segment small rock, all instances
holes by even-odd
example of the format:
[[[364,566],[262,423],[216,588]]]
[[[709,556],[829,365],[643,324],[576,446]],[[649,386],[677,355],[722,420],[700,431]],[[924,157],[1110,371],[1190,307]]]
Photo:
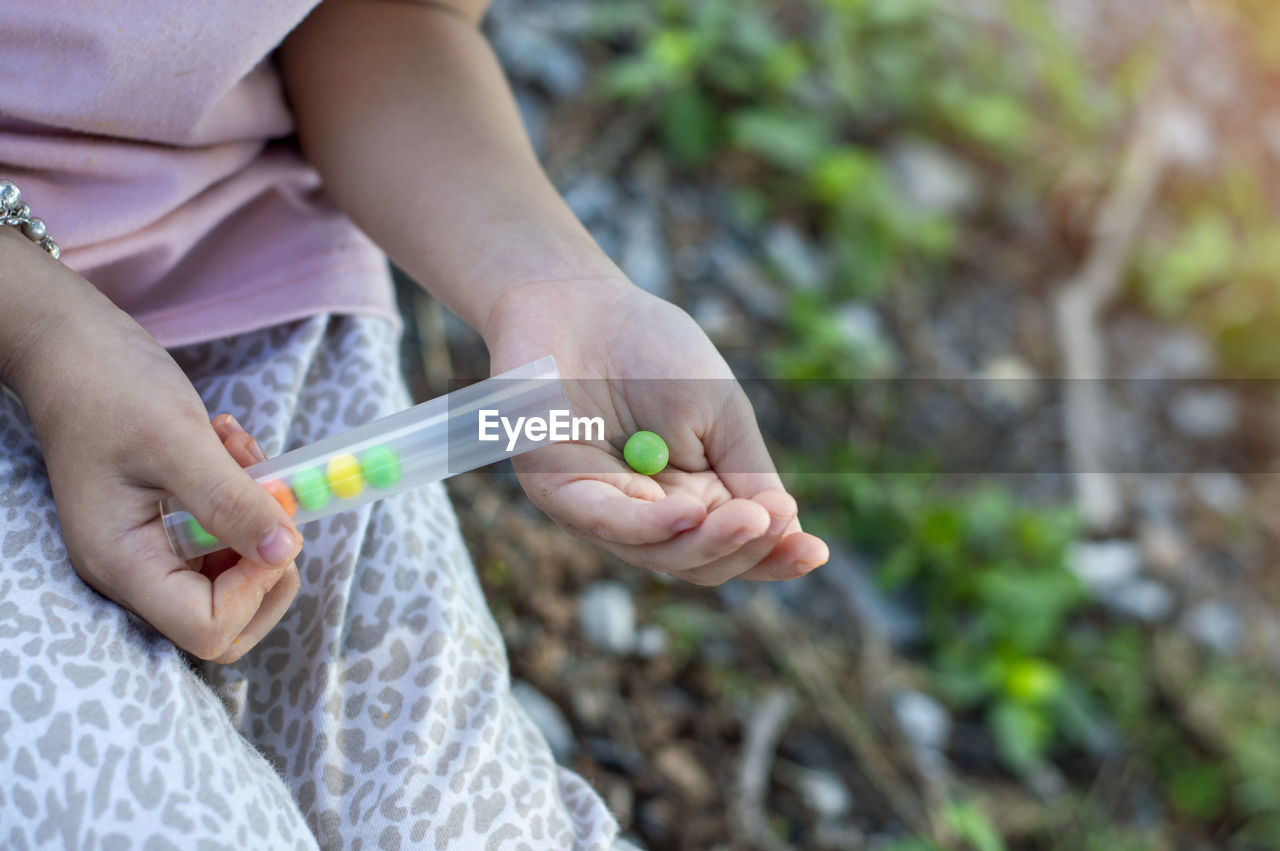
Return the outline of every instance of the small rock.
[[[1217,145],[1214,132],[1210,123],[1201,112],[1185,106],[1168,109],[1162,117],[1159,127],[1162,143],[1172,159],[1185,165],[1200,167],[1208,165],[1215,156]]]
[[[1216,367],[1216,360],[1213,350],[1201,336],[1190,331],[1178,330],[1161,336],[1153,345],[1151,353],[1135,371],[1134,377],[1145,379],[1196,379],[1210,374]]]
[[[661,627],[655,624],[650,624],[640,629],[637,634],[634,651],[637,655],[645,659],[651,659],[661,655],[666,651],[668,644],[668,637],[666,631]]]
[[[971,207],[978,199],[980,183],[969,165],[938,145],[926,141],[906,139],[892,144],[886,154],[890,176],[902,204],[918,216],[949,216]]]
[[[763,239],[764,256],[777,268],[787,287],[805,291],[815,291],[822,287],[828,276],[828,265],[825,255],[806,237],[790,224],[780,223],[768,228]]]
[[[619,201],[618,191],[614,182],[594,173],[587,173],[577,180],[564,191],[563,196],[566,203],[579,220],[587,222],[600,218],[612,218]]]
[[[753,318],[773,322],[781,315],[784,307],[783,297],[776,287],[762,275],[750,257],[730,240],[723,239],[709,245],[708,255],[718,277],[741,303]]]
[[[624,273],[638,286],[650,293],[664,299],[670,298],[672,276],[671,259],[656,206],[647,204],[635,208],[625,217],[621,225],[621,248],[618,262]]]
[[[514,680],[511,687],[512,695],[546,740],[557,762],[563,765],[571,761],[575,751],[575,740],[571,729],[557,705],[530,684],[522,680]]]
[[[836,321],[844,339],[851,345],[860,348],[882,345],[883,337],[879,315],[869,306],[860,302],[850,302],[840,306],[836,313]]]
[[[586,589],[579,600],[579,624],[586,639],[599,649],[617,655],[626,655],[635,648],[636,640],[635,608],[630,591],[621,583],[610,581],[596,582]]]
[[[925,751],[937,751],[945,746],[950,736],[951,728],[951,719],[945,708],[933,698],[915,690],[902,690],[895,694],[892,701],[894,714],[902,734],[916,747]]]
[[[853,824],[832,822],[819,822],[814,829],[814,839],[816,848],[822,851],[847,851],[851,849],[871,849],[872,847],[863,831]],[[897,847],[903,847],[898,842]]]
[[[1238,400],[1229,390],[1222,388],[1197,387],[1184,390],[1176,395],[1169,405],[1169,415],[1174,426],[1187,437],[1206,440],[1219,439],[1227,436],[1236,430],[1240,421],[1240,409]]]
[[[1035,404],[1041,394],[1037,374],[1026,361],[1013,354],[1005,354],[991,359],[983,371],[983,385],[986,397],[994,404],[1015,411],[1025,411]]]
[[[710,800],[713,795],[713,786],[711,780],[702,764],[683,746],[678,744],[669,744],[659,751],[654,761],[654,768],[676,787],[690,801],[695,803]]]
[[[578,92],[586,80],[586,68],[578,52],[547,32],[530,26],[510,24],[495,27],[490,39],[495,51],[502,59],[504,68],[515,78],[538,84],[556,99],[564,99]]]
[[[671,837],[675,815],[675,806],[673,802],[664,798],[653,798],[640,802],[636,808],[636,827],[648,838],[661,844],[668,841]]]
[[[739,340],[743,337],[744,325],[738,312],[722,298],[717,295],[711,295],[697,299],[689,308],[689,314],[708,336],[719,345]]]
[[[1223,516],[1230,516],[1238,514],[1246,507],[1249,497],[1248,491],[1235,475],[1228,473],[1202,473],[1189,476],[1191,486],[1196,496],[1202,503]]]
[[[896,361],[895,349],[883,333],[879,315],[868,305],[858,302],[849,302],[836,309],[834,320],[843,340],[856,354],[861,364],[861,372],[865,374],[887,374],[892,370]]]
[[[842,779],[830,771],[795,766],[788,771],[788,782],[797,791],[804,802],[820,820],[837,820],[849,811],[852,801],[851,793]]]
[[[1179,514],[1180,502],[1178,490],[1169,476],[1155,475],[1140,477],[1141,481],[1137,485],[1136,501],[1143,515],[1155,522],[1173,523]]]
[[[1039,799],[1046,801],[1058,799],[1070,788],[1067,779],[1057,767],[1049,763],[1042,762],[1029,772],[1025,778],[1027,785]]]
[[[1143,561],[1155,572],[1166,574],[1174,574],[1184,567],[1192,556],[1185,539],[1172,525],[1162,522],[1143,523],[1138,532],[1138,539]]]
[[[1071,569],[1084,584],[1095,591],[1104,590],[1135,579],[1141,571],[1141,554],[1137,545],[1127,539],[1095,542],[1083,542],[1075,545],[1070,562]]]
[[[636,776],[645,768],[644,756],[633,748],[625,746],[606,738],[593,737],[583,740],[584,750],[602,767],[613,772],[630,776]]]
[[[1230,654],[1238,648],[1244,636],[1244,628],[1239,614],[1229,605],[1222,601],[1210,600],[1195,604],[1183,617],[1183,628],[1193,638],[1203,645],[1223,655]]]
[[[1173,611],[1175,604],[1173,592],[1164,584],[1154,579],[1140,578],[1110,586],[1099,596],[1099,600],[1110,609],[1119,615],[1150,623],[1162,621]]]
[[[598,728],[606,722],[614,707],[609,693],[602,689],[594,687],[576,685],[570,696],[571,708],[574,716],[583,727],[590,729]]]

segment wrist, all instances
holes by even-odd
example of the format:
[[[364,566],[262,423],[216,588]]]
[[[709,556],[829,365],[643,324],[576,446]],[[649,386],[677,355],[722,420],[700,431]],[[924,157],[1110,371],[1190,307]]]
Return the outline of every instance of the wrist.
[[[556,317],[568,315],[582,305],[598,301],[607,309],[608,303],[619,303],[638,289],[620,270],[615,269],[597,274],[582,274],[532,279],[513,284],[504,288],[491,300],[476,329],[491,352],[502,340],[507,330],[514,325],[527,325],[531,319],[554,326]]]
[[[72,350],[79,349],[86,334],[77,331],[87,313],[103,308],[116,309],[99,291],[12,227],[0,227],[0,382],[11,388],[22,402],[33,422],[37,419],[46,399],[57,395],[57,373],[65,370],[65,364],[79,356]]]

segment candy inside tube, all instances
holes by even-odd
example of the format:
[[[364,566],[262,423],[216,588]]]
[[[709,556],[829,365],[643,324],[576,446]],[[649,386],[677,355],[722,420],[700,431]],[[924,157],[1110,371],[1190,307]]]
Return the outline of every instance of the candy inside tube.
[[[547,445],[551,440],[535,440],[523,429],[515,437],[497,430],[497,439],[481,440],[481,410],[489,421],[539,417],[550,422],[554,411],[569,416],[570,406],[554,358],[546,357],[416,406],[246,468],[246,472],[268,490],[293,518],[297,526]],[[161,502],[162,519],[172,548],[184,560],[227,548],[203,528],[175,497]]]

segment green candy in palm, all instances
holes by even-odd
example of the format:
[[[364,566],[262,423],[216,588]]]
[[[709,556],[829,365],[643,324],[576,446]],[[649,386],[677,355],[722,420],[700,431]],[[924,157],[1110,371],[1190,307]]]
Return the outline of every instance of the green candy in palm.
[[[666,467],[669,459],[669,450],[664,440],[658,435],[650,431],[640,431],[633,434],[625,444],[623,453],[626,463],[635,471],[644,475],[656,475]]]

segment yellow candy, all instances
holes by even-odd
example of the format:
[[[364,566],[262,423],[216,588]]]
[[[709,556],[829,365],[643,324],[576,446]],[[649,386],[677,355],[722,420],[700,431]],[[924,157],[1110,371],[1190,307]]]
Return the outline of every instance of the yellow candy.
[[[333,457],[329,462],[327,468],[327,477],[330,488],[334,495],[344,499],[349,499],[358,496],[364,489],[365,484],[360,465],[356,457],[351,454],[344,454]]]

